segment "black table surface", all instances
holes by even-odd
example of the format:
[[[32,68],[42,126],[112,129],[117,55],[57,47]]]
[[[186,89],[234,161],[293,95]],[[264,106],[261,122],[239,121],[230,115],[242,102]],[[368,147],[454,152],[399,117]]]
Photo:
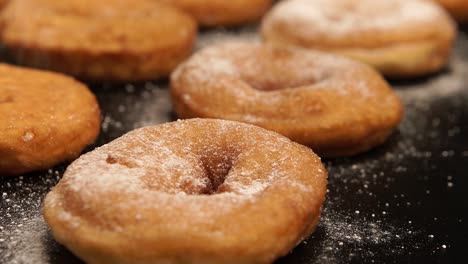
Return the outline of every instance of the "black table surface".
[[[468,41],[466,30],[461,30],[450,65],[442,72],[428,77],[410,81],[390,81],[403,100],[406,108],[404,119],[399,128],[385,144],[367,153],[349,158],[323,160],[329,172],[328,192],[320,223],[315,233],[299,245],[286,257],[279,259],[277,263],[466,263],[465,256],[468,250]],[[60,179],[67,165],[63,164],[49,170],[16,177],[0,177],[0,263],[82,263],[54,240],[42,217],[42,204],[44,196]],[[106,143],[135,128],[174,120],[166,81],[131,84],[94,83],[89,85],[98,97],[103,116],[101,136],[88,150]],[[246,39],[256,39],[255,26],[248,29],[204,31],[198,41],[198,48],[216,42],[239,38]]]

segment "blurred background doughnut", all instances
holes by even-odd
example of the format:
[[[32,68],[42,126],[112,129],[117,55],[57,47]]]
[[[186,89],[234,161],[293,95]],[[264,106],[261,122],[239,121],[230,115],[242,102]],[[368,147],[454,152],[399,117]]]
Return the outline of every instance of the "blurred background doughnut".
[[[2,42],[13,55],[17,62],[24,65],[63,72],[80,78],[93,80],[134,81],[153,79],[167,76],[176,65],[191,53],[196,34],[196,22],[189,16],[174,8],[152,0],[66,0],[16,0],[5,6],[1,17],[3,28],[1,35]]]
[[[396,78],[410,78],[437,72],[447,64],[456,34],[456,26],[451,17],[436,3],[424,0],[359,0],[287,0],[279,3],[265,16],[261,28],[262,37],[265,41],[280,45],[292,45],[310,49],[319,49],[338,53],[365,62],[374,67],[387,77]]]

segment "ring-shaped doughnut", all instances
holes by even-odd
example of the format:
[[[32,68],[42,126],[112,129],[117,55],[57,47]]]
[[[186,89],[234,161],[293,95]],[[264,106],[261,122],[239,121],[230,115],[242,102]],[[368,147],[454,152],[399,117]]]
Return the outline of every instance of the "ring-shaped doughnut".
[[[321,156],[338,156],[355,154],[369,149],[383,142],[399,123],[402,116],[403,109],[400,99],[383,78],[373,69],[361,63],[326,53],[300,49],[250,43],[227,43],[209,47],[197,53],[175,70],[171,77],[171,91],[175,113],[181,118],[197,117],[226,119],[249,123],[275,131],[288,137],[295,141],[309,146]]]
[[[326,191],[326,171],[318,157],[308,148],[295,143],[276,133],[251,125],[230,121],[207,119],[191,119],[135,130],[112,142],[84,155],[71,164],[60,182],[45,198],[44,214],[55,238],[88,263],[270,263],[278,257],[286,254],[300,241],[311,234],[317,224],[321,207]]]

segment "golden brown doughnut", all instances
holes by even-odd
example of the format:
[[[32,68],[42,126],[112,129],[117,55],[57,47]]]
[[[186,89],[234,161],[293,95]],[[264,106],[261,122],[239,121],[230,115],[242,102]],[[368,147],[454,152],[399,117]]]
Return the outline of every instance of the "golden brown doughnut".
[[[258,20],[268,9],[271,5],[272,0],[213,0],[209,1],[203,0],[159,0],[180,8],[195,17],[200,24],[206,26],[231,26],[240,25]]]
[[[373,66],[386,76],[394,78],[405,78],[418,76],[436,72],[446,65],[450,54],[456,33],[456,26],[448,14],[437,4],[424,0],[363,0],[359,1],[351,0],[287,0],[279,3],[265,16],[261,28],[263,38],[268,42],[283,45],[291,45],[334,52],[365,62]]]
[[[350,155],[367,150],[382,143],[399,123],[402,116],[403,109],[399,98],[377,72],[364,64],[330,54],[308,50],[250,43],[228,43],[209,47],[197,53],[175,70],[171,77],[171,92],[175,113],[181,118],[197,117],[227,119],[249,123],[278,132],[299,143],[311,146],[313,150],[321,156],[333,156]]]
[[[21,64],[63,72],[85,79],[123,81],[132,81],[152,79],[168,75],[174,67],[191,53],[196,31],[196,23],[191,17],[172,7],[164,5],[152,0],[66,0],[15,0],[5,8],[2,14],[3,31],[1,35],[3,43],[14,55],[17,61]]]
[[[94,95],[90,92],[86,86],[68,77],[59,74],[17,67],[0,63],[0,176],[24,173],[49,168],[61,162],[76,158],[84,148],[95,140],[99,132],[100,126],[100,111]]]
[[[300,241],[312,233],[318,221],[321,206],[325,197],[327,173],[320,160],[310,149],[295,143],[280,135],[251,125],[230,121],[207,119],[192,119],[137,129],[110,143],[84,155],[70,165],[61,181],[46,197],[44,207],[44,216],[55,238],[87,263],[269,263],[286,254]]]
[[[467,22],[468,20],[468,1],[466,0],[435,0],[435,1],[440,3],[457,21],[462,22]]]

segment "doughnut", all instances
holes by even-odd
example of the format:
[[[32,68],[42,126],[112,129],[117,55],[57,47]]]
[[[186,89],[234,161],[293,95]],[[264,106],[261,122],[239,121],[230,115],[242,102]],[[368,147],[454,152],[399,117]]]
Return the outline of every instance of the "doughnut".
[[[210,119],[191,119],[137,129],[79,158],[70,165],[58,185],[46,196],[44,204],[44,215],[55,239],[87,263],[258,263],[271,263],[277,258],[286,254],[302,240],[312,233],[318,222],[321,206],[325,198],[327,173],[319,158],[308,148],[295,143],[276,133],[251,125],[230,121]]]
[[[62,72],[87,80],[132,81],[148,80],[167,76],[175,66],[190,54],[193,46],[196,32],[196,23],[191,17],[172,7],[164,5],[153,0],[66,0],[16,0],[4,8],[1,18],[2,30],[0,37],[3,43],[13,55],[14,59],[20,64]]]
[[[243,42],[233,42],[208,47],[197,53],[175,70],[171,77],[171,94],[175,112],[179,118],[187,118],[198,117],[224,119],[250,123],[280,133],[299,143],[310,146],[318,155],[328,157],[352,155],[369,149],[382,143],[399,123],[402,116],[403,108],[399,98],[375,70],[364,64],[334,55],[316,51],[264,44]]]
[[[59,163],[76,158],[85,147],[96,139],[100,128],[100,111],[95,97],[86,86],[68,77],[59,74],[48,72],[17,67],[0,63],[0,176],[15,175],[50,168]]]
[[[228,1],[224,0],[213,0],[209,1],[199,0],[159,0],[175,6],[183,10],[194,17],[202,26],[233,26],[240,25],[258,20],[268,9],[271,5],[272,0],[232,0]]]
[[[310,49],[318,49],[331,52],[335,52],[372,65],[384,75],[390,78],[412,78],[437,72],[447,64],[456,34],[456,27],[454,22],[446,12],[438,5],[430,1],[422,0],[363,0],[359,1],[351,0],[287,0],[279,3],[267,14],[262,22],[261,29],[262,37],[265,41],[279,45],[292,45]]]
[[[468,22],[468,1],[464,0],[435,0],[438,2],[458,21],[461,22]]]

